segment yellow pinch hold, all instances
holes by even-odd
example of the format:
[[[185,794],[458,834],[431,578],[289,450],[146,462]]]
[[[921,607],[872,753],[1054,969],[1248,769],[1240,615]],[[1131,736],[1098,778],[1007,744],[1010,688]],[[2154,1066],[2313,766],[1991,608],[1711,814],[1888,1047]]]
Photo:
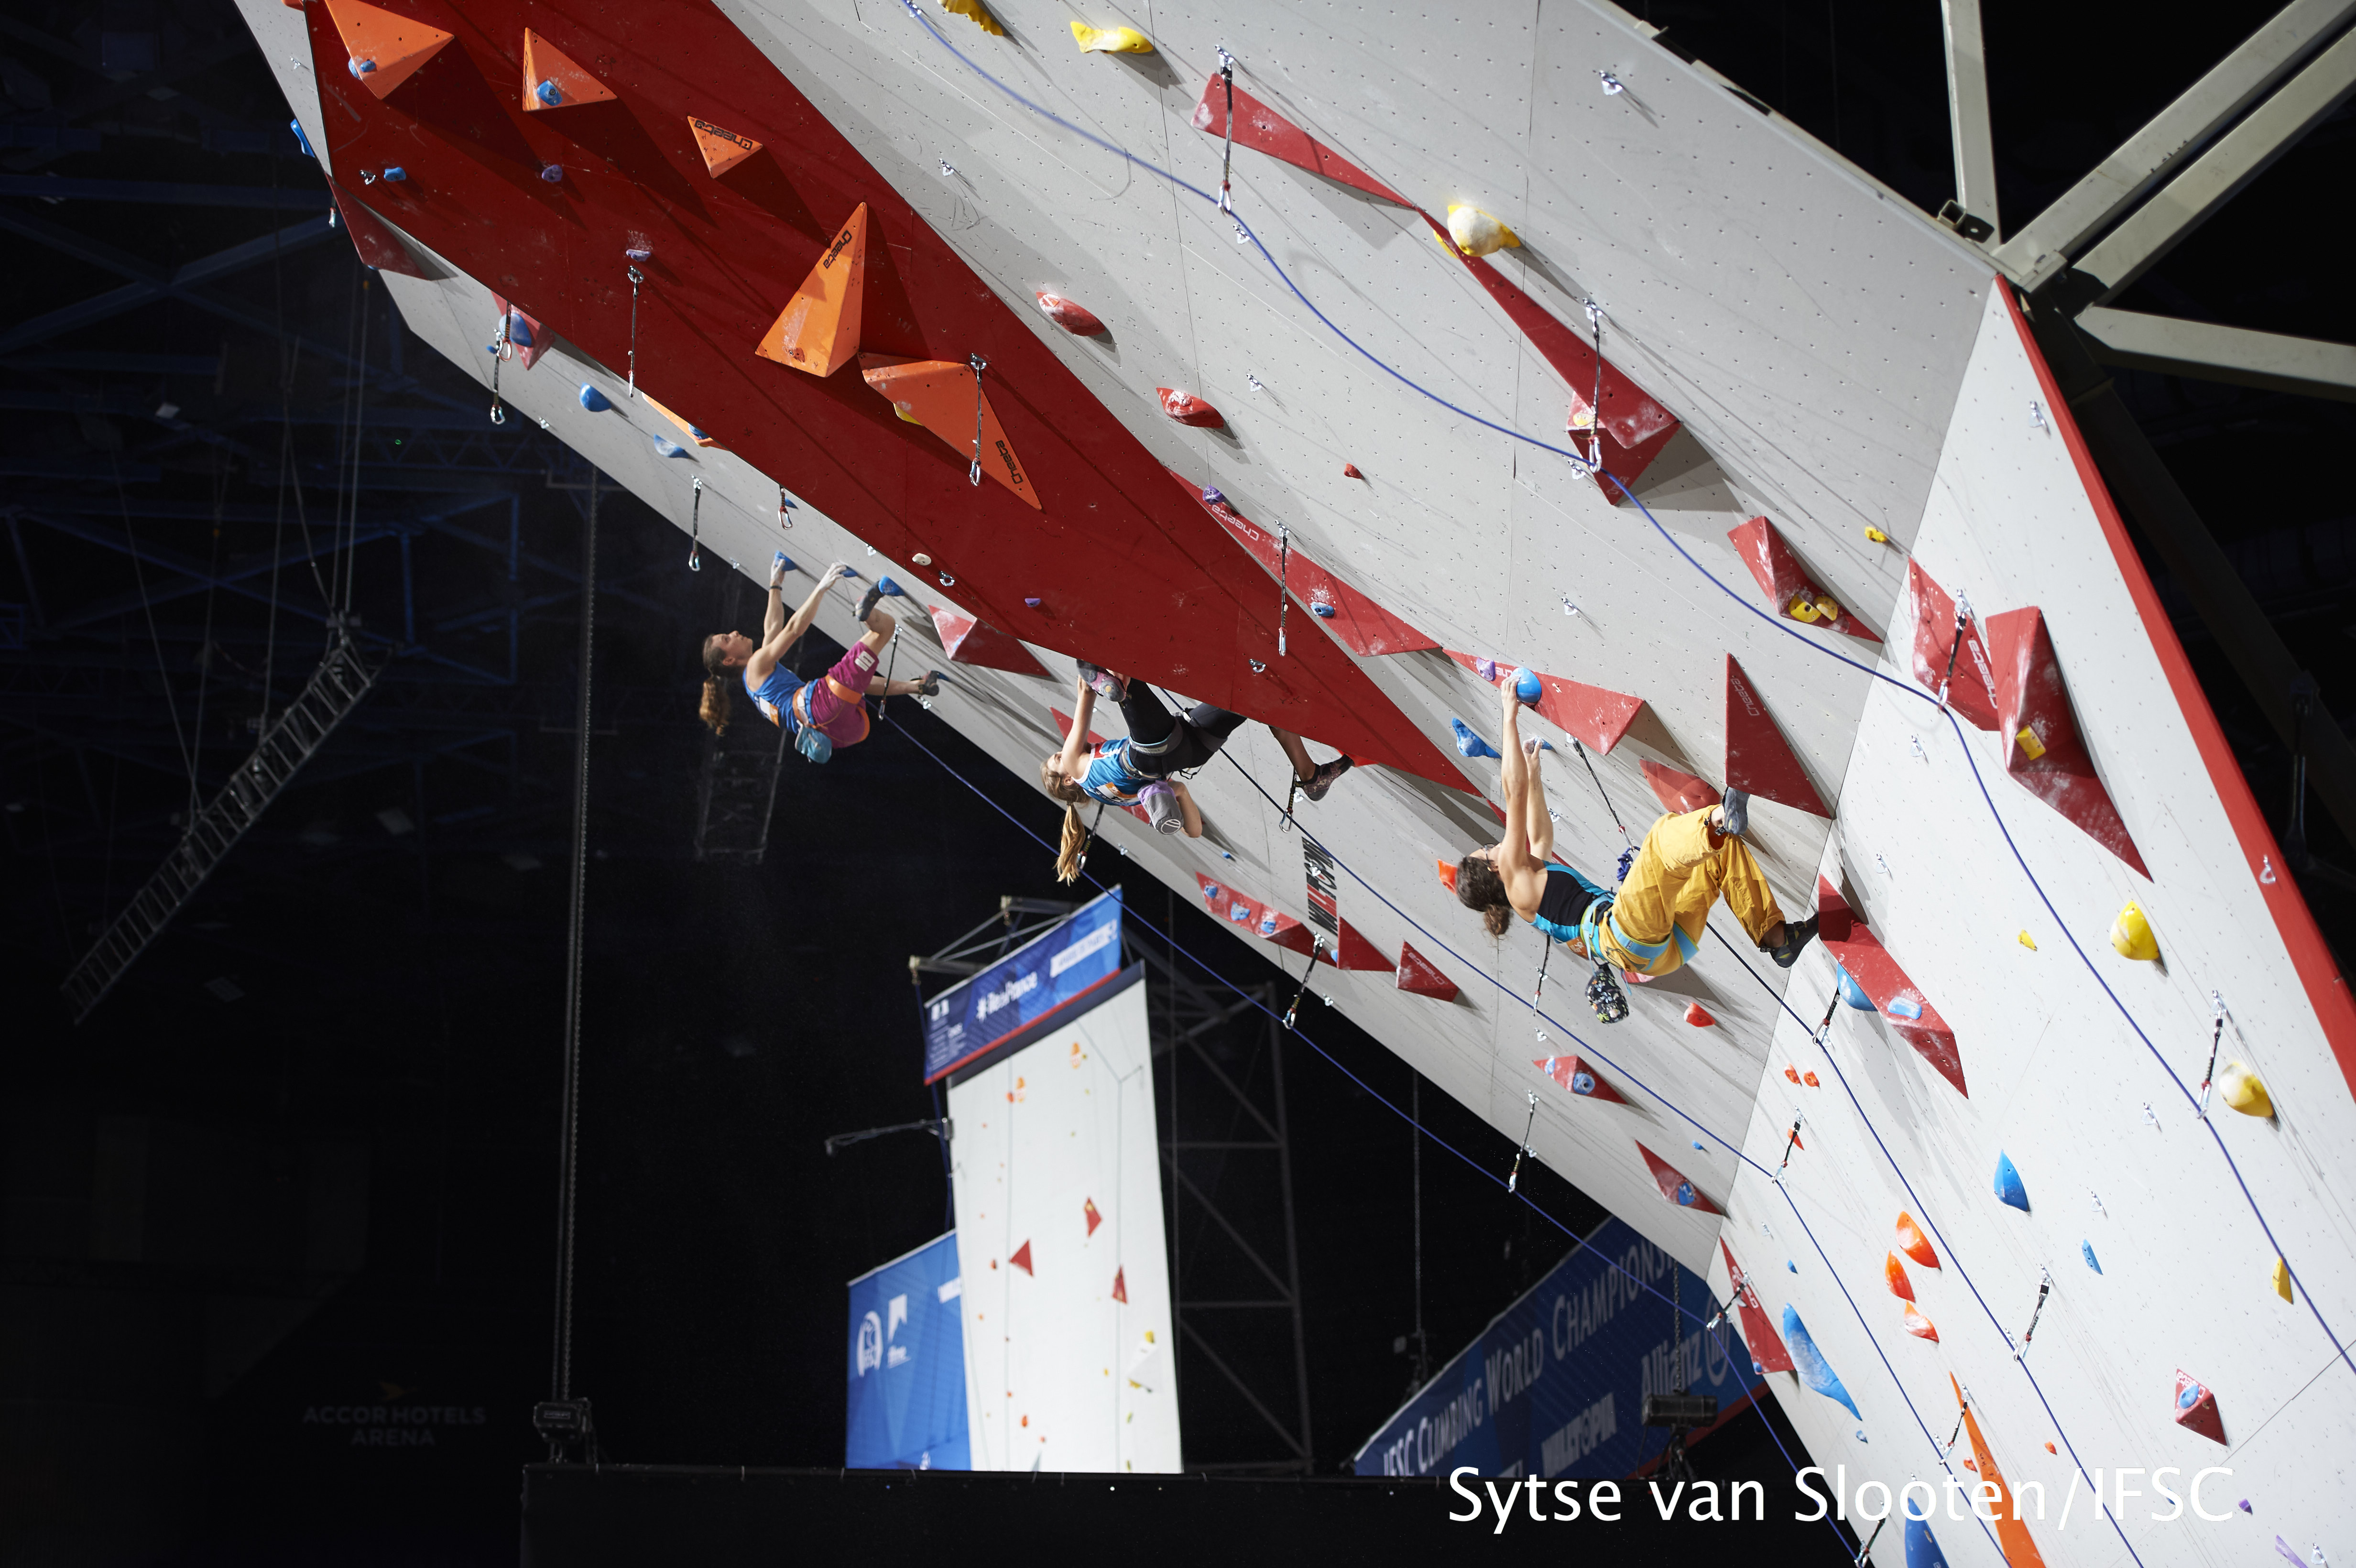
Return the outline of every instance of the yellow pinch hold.
[[[2133,960],[2147,962],[2157,961],[2159,955],[2158,946],[2147,919],[2136,902],[2129,901],[2115,919],[2109,933],[2112,945],[2121,955]]]
[[[1070,27],[1076,42],[1082,52],[1147,54],[1154,52],[1154,46],[1143,34],[1132,27],[1125,26],[1105,28],[1094,28],[1077,21],[1072,21]]]
[[[1480,209],[1463,205],[1451,205],[1447,212],[1447,229],[1457,248],[1468,256],[1484,257],[1503,249],[1519,247],[1522,241],[1502,220]]]
[[[2277,1256],[2272,1273],[2272,1284],[2276,1293],[2286,1302],[2292,1302],[2294,1298],[2291,1278],[2285,1258]]]
[[[965,16],[973,21],[986,33],[992,36],[1004,36],[1004,28],[980,0],[938,0],[944,11]]]
[[[2038,944],[2027,930],[2024,929],[2019,933],[2018,939],[2019,943],[2026,948],[2032,952],[2039,951]]]
[[[2271,1118],[2275,1112],[2264,1082],[2240,1061],[2227,1062],[2218,1071],[2217,1086],[2226,1104],[2239,1113],[2261,1118]]]
[[[2039,760],[2045,754],[2046,749],[2041,741],[2031,728],[2024,725],[2018,732],[2016,739],[2023,752],[2032,761]]]
[[[1863,530],[1866,538],[1871,542],[1879,544],[1887,544],[1890,542],[1890,537],[1884,530],[1868,525]]]

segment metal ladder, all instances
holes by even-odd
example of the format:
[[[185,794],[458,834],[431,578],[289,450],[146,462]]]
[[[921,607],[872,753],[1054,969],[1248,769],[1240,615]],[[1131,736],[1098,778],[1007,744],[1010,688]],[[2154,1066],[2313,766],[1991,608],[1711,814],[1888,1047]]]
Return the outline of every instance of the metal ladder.
[[[94,1008],[288,783],[370,689],[379,673],[366,667],[348,637],[339,637],[303,690],[277,717],[248,759],[190,823],[181,841],[74,967],[61,987],[78,1024]]]
[[[787,740],[781,726],[773,737],[750,723],[734,727],[746,737],[732,744],[727,737],[714,737],[708,745],[700,779],[698,815],[694,848],[697,861],[758,864],[764,856]]]

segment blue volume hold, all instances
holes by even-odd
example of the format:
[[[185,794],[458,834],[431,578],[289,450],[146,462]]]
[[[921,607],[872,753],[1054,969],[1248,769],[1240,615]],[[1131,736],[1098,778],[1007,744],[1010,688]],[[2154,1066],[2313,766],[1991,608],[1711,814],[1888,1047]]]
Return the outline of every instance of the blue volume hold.
[[[773,558],[773,567],[783,571],[790,571],[796,569],[794,561],[781,551],[776,551]]]
[[[2024,1212],[2029,1211],[2029,1204],[2021,1178],[2008,1155],[2000,1151],[1995,1171],[1993,1184],[1994,1193],[2001,1201]]]
[[[563,95],[552,79],[541,80],[534,89],[534,95],[544,106],[557,106],[564,101]]]
[[[289,126],[303,154],[307,156],[316,157],[316,154],[309,143],[298,120],[290,120]]]
[[[1468,759],[1500,758],[1501,754],[1477,735],[1460,719],[1451,718],[1450,722],[1456,738],[1456,746],[1461,754]]]
[[[651,437],[654,449],[659,457],[669,458],[685,455],[685,449],[680,445],[659,434]]]
[[[1948,1563],[1926,1519],[1916,1518],[1910,1509],[1906,1513],[1904,1541],[1906,1568],[1948,1568]]]
[[[529,348],[533,346],[533,339],[529,325],[519,313],[511,312],[508,322],[508,335],[510,342],[519,347]]]
[[[884,596],[905,597],[905,591],[892,579],[886,576],[879,578],[876,586]]]
[[[1516,671],[1513,677],[1514,688],[1516,699],[1522,704],[1534,706],[1544,697],[1544,688],[1537,673],[1526,667]]]
[[[1311,605],[1312,612],[1321,618],[1328,619],[1336,618],[1338,612],[1335,607],[1328,603],[1315,603]]]
[[[1801,1381],[1810,1389],[1844,1405],[1858,1420],[1863,1418],[1851,1395],[1818,1349],[1796,1310],[1787,1302],[1782,1318],[1783,1337]]]
[[[397,183],[405,181],[407,177],[405,168],[399,165],[388,165],[381,171],[381,177],[388,182]]]
[[[584,382],[578,395],[581,406],[593,413],[609,411],[613,407],[609,399],[593,384]]]
[[[2094,1272],[2099,1275],[2104,1273],[2089,1241],[2082,1241],[2082,1255],[2086,1265]]]

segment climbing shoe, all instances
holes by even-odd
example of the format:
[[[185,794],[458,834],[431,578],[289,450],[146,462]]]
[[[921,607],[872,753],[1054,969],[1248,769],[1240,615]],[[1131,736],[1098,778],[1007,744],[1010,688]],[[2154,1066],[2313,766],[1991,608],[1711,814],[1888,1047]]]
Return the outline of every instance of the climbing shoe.
[[[1629,1006],[1624,993],[1609,966],[1598,965],[1586,987],[1586,999],[1599,1022],[1608,1024],[1624,1020],[1629,1014]]]
[[[1127,683],[1125,677],[1086,661],[1079,661],[1077,667],[1083,684],[1108,700],[1118,704],[1125,699]]]
[[[1309,780],[1301,781],[1297,786],[1301,794],[1312,803],[1321,801],[1335,781],[1354,765],[1354,760],[1346,755],[1342,755],[1318,766]]]
[[[879,584],[869,587],[858,604],[853,619],[863,626],[884,596],[884,592]]]
[[[1817,934],[1819,917],[1812,915],[1806,921],[1795,923],[1785,921],[1784,925],[1784,940],[1781,944],[1772,946],[1762,945],[1762,950],[1769,955],[1779,967],[1789,968],[1794,964],[1806,944]]]
[[[1722,813],[1725,825],[1723,830],[1729,836],[1739,837],[1746,835],[1748,823],[1747,812],[1750,796],[1749,792],[1730,786],[1725,792],[1722,802]]]

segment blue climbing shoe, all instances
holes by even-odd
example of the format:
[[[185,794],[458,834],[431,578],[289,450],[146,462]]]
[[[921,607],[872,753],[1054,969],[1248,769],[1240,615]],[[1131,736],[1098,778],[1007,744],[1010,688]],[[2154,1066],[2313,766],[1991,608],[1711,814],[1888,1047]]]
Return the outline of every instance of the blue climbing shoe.
[[[1117,703],[1125,699],[1127,681],[1125,677],[1086,661],[1079,661],[1076,667],[1083,684],[1108,700]]]
[[[1747,811],[1751,796],[1749,792],[1730,786],[1725,792],[1721,805],[1725,827],[1723,830],[1729,836],[1740,837],[1746,834],[1748,823]]]

